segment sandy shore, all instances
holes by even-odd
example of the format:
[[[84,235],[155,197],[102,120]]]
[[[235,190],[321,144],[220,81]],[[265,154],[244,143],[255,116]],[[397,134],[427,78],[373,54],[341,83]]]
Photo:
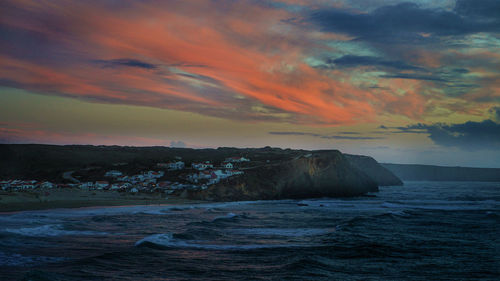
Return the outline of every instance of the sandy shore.
[[[0,212],[6,212],[30,210],[36,210],[60,208],[72,208],[98,206],[144,205],[173,204],[190,204],[203,203],[204,201],[187,200],[183,198],[170,196],[166,199],[164,194],[135,194],[111,191],[86,191],[78,189],[53,189],[51,190],[42,190],[22,192],[0,192]]]

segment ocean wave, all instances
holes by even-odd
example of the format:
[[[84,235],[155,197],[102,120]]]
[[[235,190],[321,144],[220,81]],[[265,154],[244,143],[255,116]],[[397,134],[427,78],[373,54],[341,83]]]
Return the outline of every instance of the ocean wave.
[[[22,266],[46,263],[60,262],[66,260],[65,258],[59,257],[34,256],[26,256],[19,254],[13,253],[9,254],[0,251],[0,266]]]
[[[82,236],[88,235],[95,236],[104,235],[108,235],[108,233],[104,232],[89,231],[75,230],[67,230],[63,229],[62,225],[44,225],[40,226],[34,227],[19,228],[15,229],[11,228],[4,229],[5,232],[7,232],[25,236],[36,237],[43,237],[64,236],[68,236],[70,235],[75,236],[84,235]]]
[[[193,240],[191,241],[180,239],[175,238],[172,233],[164,233],[162,234],[156,234],[148,236],[136,242],[134,246],[141,247],[166,248],[189,248],[193,249],[214,250],[249,250],[258,249],[281,248],[285,248],[300,247],[299,245],[293,244],[221,244],[209,243],[210,241]]]
[[[400,208],[405,207],[404,205],[400,203],[384,202],[381,205],[382,207],[387,208]]]
[[[231,232],[236,234],[251,235],[276,236],[293,237],[312,236],[316,236],[329,234],[336,231],[336,229],[331,229],[309,228],[246,228],[242,229],[232,229]]]
[[[399,210],[401,211],[390,211],[389,214],[394,216],[405,217],[409,217],[412,215],[408,213],[408,212],[404,210]]]
[[[384,202],[380,205],[382,208],[405,209],[437,210],[448,211],[460,211],[483,210],[487,210],[497,208],[500,206],[498,202],[492,200],[478,201],[455,201],[433,200],[409,200],[402,202]]]
[[[230,212],[223,216],[221,216],[215,217],[211,222],[213,223],[229,221],[234,221],[240,219],[253,219],[249,215],[245,213],[239,214],[235,214],[231,212]]]

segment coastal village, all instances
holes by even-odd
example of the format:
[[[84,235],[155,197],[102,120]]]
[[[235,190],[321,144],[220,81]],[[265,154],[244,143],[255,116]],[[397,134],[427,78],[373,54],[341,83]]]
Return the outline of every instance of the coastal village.
[[[250,162],[250,158],[236,156],[227,158],[222,162],[216,164],[209,161],[192,162],[188,165],[182,161],[182,157],[175,157],[175,160],[156,163],[155,169],[148,170],[133,174],[128,175],[117,168],[128,163],[118,163],[114,165],[116,169],[104,171],[97,171],[101,174],[104,172],[103,178],[94,181],[86,180],[84,176],[80,176],[79,179],[73,177],[73,171],[67,172],[63,177],[71,183],[56,183],[48,181],[27,180],[13,179],[0,181],[0,189],[7,192],[12,191],[48,190],[52,189],[77,188],[84,190],[104,190],[133,193],[148,193],[159,192],[169,194],[185,190],[202,190],[206,189],[210,186],[220,182],[244,174],[242,168],[245,164]]]

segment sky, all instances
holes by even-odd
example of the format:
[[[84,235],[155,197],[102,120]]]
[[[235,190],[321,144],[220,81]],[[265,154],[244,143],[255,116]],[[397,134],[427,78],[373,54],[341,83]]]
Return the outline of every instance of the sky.
[[[500,10],[500,0],[428,0],[414,1],[384,0],[273,0],[209,0],[171,1],[129,0],[79,1],[57,0],[48,1],[4,0],[0,5],[0,143],[32,143],[194,147],[275,147],[305,149],[337,149],[347,153],[370,155],[380,162],[485,167],[500,167]]]

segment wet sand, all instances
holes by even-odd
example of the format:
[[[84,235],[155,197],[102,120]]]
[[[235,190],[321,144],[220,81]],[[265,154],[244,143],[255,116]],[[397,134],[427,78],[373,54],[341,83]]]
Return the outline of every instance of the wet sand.
[[[204,201],[189,200],[175,196],[167,196],[164,194],[146,194],[140,193],[136,194],[124,192],[108,191],[102,191],[98,190],[92,191],[88,191],[77,189],[54,189],[50,190],[23,191],[15,192],[0,192],[0,212],[6,212],[30,210],[36,210],[60,208],[73,208],[99,206],[143,205],[176,204],[190,204],[203,203]]]

